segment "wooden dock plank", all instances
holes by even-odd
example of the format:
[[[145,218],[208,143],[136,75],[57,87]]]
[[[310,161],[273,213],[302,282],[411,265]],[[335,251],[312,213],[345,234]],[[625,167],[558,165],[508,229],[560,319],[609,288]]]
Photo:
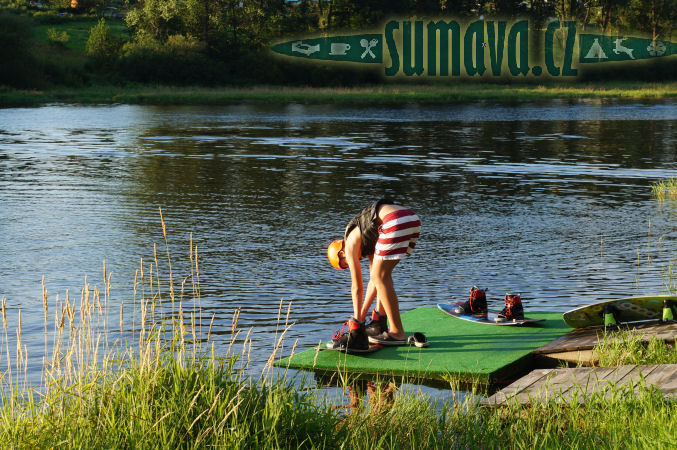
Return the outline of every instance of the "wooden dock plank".
[[[637,366],[633,365],[625,365],[623,366],[619,366],[614,374],[613,378],[608,381],[618,384],[618,383],[627,384],[632,378],[632,374],[638,377]]]
[[[656,370],[646,377],[645,382],[648,384],[657,385],[663,394],[677,394],[677,365],[660,365]]]
[[[591,349],[598,343],[600,331],[599,329],[577,329],[570,332],[566,335],[539,348],[533,351],[536,354],[541,354],[563,352],[568,352]]]
[[[617,388],[629,389],[633,392],[641,380],[643,371],[647,371],[650,372],[654,370],[655,366],[640,366],[628,365],[626,366],[620,366],[618,371],[611,377],[605,380],[604,387],[602,387],[603,382],[599,382],[600,388],[595,392],[599,392],[608,387]],[[606,399],[610,399],[614,394],[613,389],[605,391],[604,395]]]
[[[569,389],[566,385],[566,375],[558,371],[551,371],[540,379],[539,382],[530,385],[528,389],[523,390],[513,397],[520,403],[529,403],[532,397],[544,397],[548,398],[560,395],[562,389]]]
[[[586,368],[562,369],[563,375],[568,375],[566,391],[562,391],[562,395],[558,402],[567,402],[576,401],[580,404],[591,395],[602,390],[613,380],[625,375],[625,371],[619,372],[619,367],[607,367],[592,373]]]
[[[497,393],[496,394],[500,402],[504,402],[507,397],[516,395],[525,390],[529,389],[530,386],[541,380],[541,378],[548,374],[551,371],[544,369],[536,369],[518,380],[520,382],[515,382],[511,384]]]
[[[596,360],[596,356],[592,350],[580,350],[576,351],[561,352],[551,353],[547,353],[546,357],[554,359],[575,364],[581,363],[584,364]]]
[[[667,398],[677,399],[677,365],[660,365],[650,374],[645,379],[645,383],[648,385],[652,385],[657,386],[664,397]]]
[[[536,370],[502,390],[481,402],[484,406],[498,406],[514,402],[524,404],[553,400],[557,402],[575,402],[582,403],[596,393],[603,393],[607,398],[613,394],[609,387],[612,386],[617,389],[629,388],[633,392],[637,392],[636,388],[641,384],[656,386],[665,398],[677,398],[677,364],[663,364],[640,366],[630,365],[602,368],[584,368]]]
[[[638,366],[638,370],[639,380],[637,381],[641,381],[641,379],[645,379],[649,377],[653,374],[656,373],[660,373],[661,371],[660,369],[662,366],[658,364],[653,364],[655,365],[648,365]]]
[[[523,390],[528,389],[532,385],[540,380],[544,376],[549,372],[546,370],[534,370],[526,376],[520,379],[521,383],[513,383],[503,391],[507,394],[514,394],[518,393]]]

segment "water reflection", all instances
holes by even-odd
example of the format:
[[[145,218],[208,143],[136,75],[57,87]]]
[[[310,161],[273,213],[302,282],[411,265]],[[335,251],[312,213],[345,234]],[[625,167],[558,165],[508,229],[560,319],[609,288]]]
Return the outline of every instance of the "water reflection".
[[[560,311],[599,299],[662,291],[667,281],[665,267],[677,248],[674,207],[658,205],[650,196],[650,181],[677,175],[677,106],[673,103],[640,104],[599,101],[556,101],[539,103],[500,104],[489,102],[432,107],[419,105],[363,108],[293,105],[278,107],[244,105],[228,107],[61,106],[0,110],[0,203],[4,216],[0,228],[5,244],[0,255],[0,296],[6,296],[13,315],[19,307],[25,311],[24,333],[41,332],[41,276],[45,274],[51,297],[68,289],[78,293],[85,273],[95,284],[104,258],[112,272],[117,301],[129,301],[138,260],[153,261],[153,244],[164,245],[157,207],[163,207],[178,278],[186,275],[190,232],[201,256],[201,301],[207,317],[215,316],[213,335],[227,340],[233,310],[241,306],[240,326],[255,328],[253,355],[255,366],[268,358],[281,299],[293,302],[291,340],[306,348],[327,337],[350,313],[348,275],[331,270],[324,257],[326,243],[340,235],[348,219],[370,200],[385,193],[418,212],[426,226],[414,256],[397,270],[396,281],[403,310],[463,298],[474,283],[489,287],[490,298],[499,303],[504,291],[521,292],[528,308]]]

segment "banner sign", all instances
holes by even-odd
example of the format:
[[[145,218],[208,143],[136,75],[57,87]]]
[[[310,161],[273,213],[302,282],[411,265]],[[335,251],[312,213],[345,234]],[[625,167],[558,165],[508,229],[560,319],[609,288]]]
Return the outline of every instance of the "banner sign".
[[[534,76],[569,77],[578,75],[577,65],[594,63],[648,60],[677,54],[677,44],[666,41],[627,36],[611,36],[599,34],[579,34],[576,23],[553,21],[543,30],[538,51],[530,51],[536,41],[528,35],[533,32],[527,20],[514,22],[479,20],[464,26],[453,20],[426,21],[418,20],[403,20],[386,22],[383,32],[289,40],[273,45],[272,50],[286,56],[344,63],[373,64],[383,65],[385,76],[484,76]]]
[[[341,36],[291,41],[275,45],[272,50],[284,55],[304,57],[305,58],[336,61],[345,61],[361,63],[382,63],[383,47],[383,36],[376,34],[361,34],[350,36]]]
[[[677,50],[675,46],[669,42],[655,41],[648,39],[629,37],[615,37],[599,35],[586,34],[582,34],[579,39],[580,45],[580,63],[587,63],[638,60],[650,59],[655,57],[668,56],[672,54],[673,50]]]

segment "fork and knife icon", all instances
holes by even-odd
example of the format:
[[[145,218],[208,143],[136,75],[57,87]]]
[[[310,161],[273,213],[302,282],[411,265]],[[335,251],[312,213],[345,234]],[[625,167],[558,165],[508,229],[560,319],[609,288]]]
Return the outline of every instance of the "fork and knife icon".
[[[361,54],[361,59],[363,59],[369,54],[372,58],[376,58],[376,55],[370,50],[378,44],[378,40],[373,38],[370,42],[366,39],[361,39],[360,43],[363,48],[365,48],[365,51]]]

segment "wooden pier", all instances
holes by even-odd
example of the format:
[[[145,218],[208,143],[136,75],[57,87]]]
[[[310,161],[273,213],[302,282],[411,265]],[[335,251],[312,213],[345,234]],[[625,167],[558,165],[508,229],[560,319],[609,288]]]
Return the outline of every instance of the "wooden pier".
[[[532,354],[587,366],[596,364],[596,360],[593,350],[605,334],[604,327],[594,327],[576,329],[561,337],[535,350]],[[654,321],[631,326],[632,330],[639,333],[640,340],[647,342],[652,338],[658,339],[670,343],[674,343],[677,332],[677,323],[663,323]],[[626,330],[631,328],[625,327],[614,329],[609,329],[606,333],[608,339],[621,330]]]
[[[613,386],[617,389],[628,389],[635,393],[637,387],[640,383],[655,386],[662,394],[666,398],[677,400],[677,364],[644,365],[643,366],[631,365],[603,368],[537,369],[488,398],[482,400],[480,404],[484,406],[502,406],[513,403],[528,404],[553,400],[559,403],[570,403],[574,402],[583,403],[592,395],[596,393],[601,393],[608,397],[611,394],[608,387]]]

